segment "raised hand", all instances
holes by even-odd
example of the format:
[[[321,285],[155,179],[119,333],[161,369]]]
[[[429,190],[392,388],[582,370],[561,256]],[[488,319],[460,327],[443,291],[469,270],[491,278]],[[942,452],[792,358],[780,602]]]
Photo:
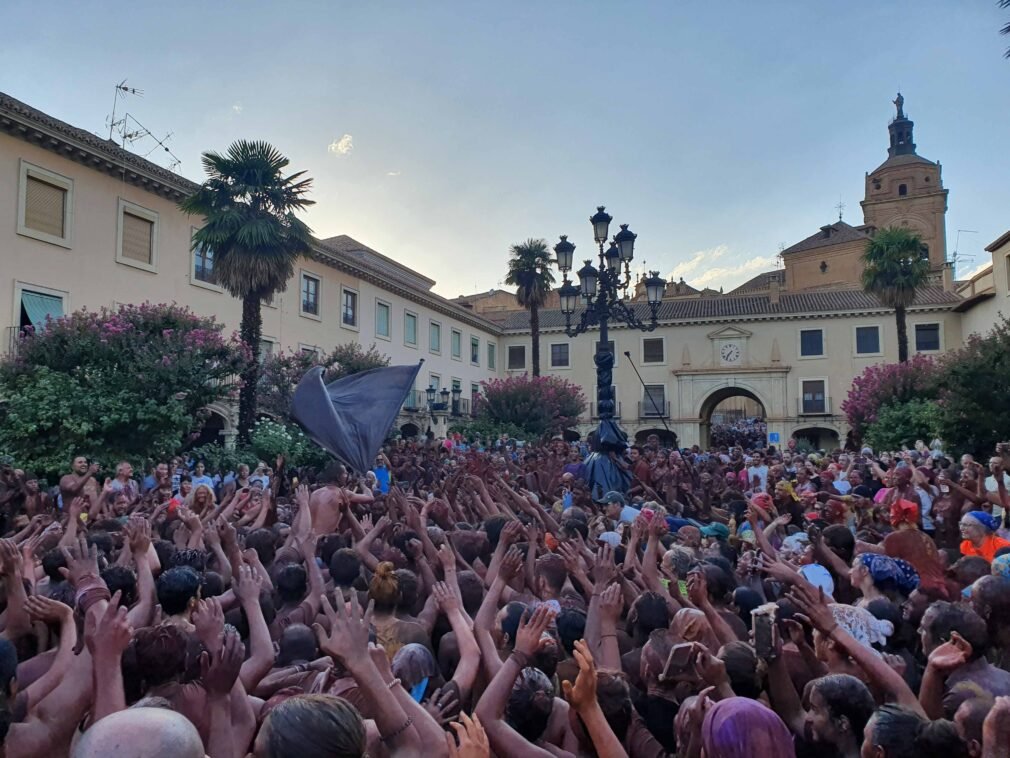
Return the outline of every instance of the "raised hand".
[[[305,484],[300,484],[295,491],[295,500],[300,508],[309,508],[310,492],[309,487]]]
[[[426,711],[439,725],[443,727],[450,722],[459,709],[459,700],[454,687],[446,685],[432,693],[430,697],[421,704]]]
[[[799,609],[812,626],[825,635],[830,634],[837,626],[832,613],[824,597],[823,589],[804,584],[795,584],[787,595]]]
[[[601,594],[599,607],[601,616],[605,620],[615,624],[620,619],[624,606],[624,600],[620,585],[615,583],[608,586]]]
[[[73,619],[74,611],[71,607],[63,603],[44,596],[34,595],[28,597],[25,606],[27,612],[33,620],[48,623],[62,623]]]
[[[224,613],[219,600],[215,597],[199,600],[191,615],[191,620],[195,628],[196,636],[211,653],[215,653],[221,642],[221,636],[224,629]]]
[[[99,577],[98,560],[98,548],[94,544],[89,547],[84,536],[80,536],[76,545],[65,546],[61,547],[61,551],[67,564],[66,568],[60,567],[60,573],[76,588],[84,577]]]
[[[523,556],[521,552],[517,547],[513,546],[507,552],[501,562],[499,569],[499,575],[507,582],[514,578],[521,570],[523,566]]]
[[[0,541],[0,566],[5,576],[22,575],[23,557],[16,544],[12,539],[4,539]]]
[[[366,610],[362,613],[356,593],[351,592],[351,609],[346,609],[346,603],[338,602],[335,610],[324,594],[321,602],[322,608],[330,623],[330,631],[328,635],[319,623],[313,625],[321,650],[341,662],[346,667],[350,669],[367,659],[368,651],[369,628],[373,611],[374,601],[370,601]]]
[[[687,579],[688,600],[696,606],[701,607],[707,605],[710,601],[708,594],[707,579],[703,572],[696,570],[689,573]]]
[[[562,687],[566,700],[578,711],[591,706],[596,702],[597,675],[593,658],[585,640],[577,640],[574,644],[573,654],[579,667],[579,671],[574,684],[566,680],[562,682]]]
[[[446,734],[447,747],[450,758],[487,758],[491,755],[488,737],[476,714],[472,720],[464,713],[460,713],[460,721],[451,723],[450,726],[454,732],[459,743],[458,747],[451,733]]]
[[[972,645],[963,638],[957,631],[953,631],[949,640],[933,650],[928,657],[928,666],[933,668],[940,672],[949,674],[969,661],[972,651]]]
[[[614,561],[614,552],[612,547],[608,544],[603,544],[598,546],[595,556],[593,575],[594,582],[606,584],[614,580],[617,573],[617,568]]]
[[[248,565],[241,565],[233,576],[232,587],[234,593],[241,603],[254,602],[259,602],[263,581],[262,577],[255,567]]]
[[[522,524],[517,520],[509,520],[501,530],[499,540],[504,542],[505,546],[510,546],[516,543],[519,539],[522,532]]]
[[[125,529],[129,547],[133,555],[142,555],[147,553],[151,543],[151,525],[149,520],[141,516],[131,516],[128,520]]]
[[[206,651],[201,654],[200,662],[201,668],[201,679],[208,694],[222,696],[229,694],[238,678],[245,654],[245,648],[237,631],[232,628],[222,633],[215,646],[215,652]]]
[[[455,570],[455,556],[448,544],[448,541],[439,547],[437,551],[438,558],[444,573]]]
[[[436,582],[433,586],[432,591],[434,598],[443,612],[447,614],[451,611],[460,609],[461,605],[458,597],[449,587],[445,582]]]
[[[85,626],[85,641],[93,657],[106,660],[118,658],[129,645],[133,630],[127,618],[128,609],[120,605],[121,591],[117,590],[108,603],[104,613],[100,618],[89,614]]]
[[[541,604],[531,614],[527,610],[523,615],[516,634],[514,650],[529,659],[539,650],[544,632],[548,629],[555,616],[554,611],[546,604]]]

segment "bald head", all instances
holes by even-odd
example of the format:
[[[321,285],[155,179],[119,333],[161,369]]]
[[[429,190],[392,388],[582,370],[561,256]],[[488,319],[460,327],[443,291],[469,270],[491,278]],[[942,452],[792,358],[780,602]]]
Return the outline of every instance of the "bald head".
[[[177,712],[163,708],[149,707],[136,707],[114,713],[95,723],[79,740],[72,751],[72,758],[107,758],[112,755],[121,758],[156,758],[167,755],[177,758],[206,758],[201,738],[194,725],[186,718]]]

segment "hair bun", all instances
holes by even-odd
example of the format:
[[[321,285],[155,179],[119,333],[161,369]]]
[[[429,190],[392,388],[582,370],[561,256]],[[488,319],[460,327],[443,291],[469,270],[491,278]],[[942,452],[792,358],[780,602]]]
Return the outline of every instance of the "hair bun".
[[[383,561],[378,564],[375,572],[375,576],[380,579],[388,579],[394,576],[395,570],[394,563],[387,561]]]

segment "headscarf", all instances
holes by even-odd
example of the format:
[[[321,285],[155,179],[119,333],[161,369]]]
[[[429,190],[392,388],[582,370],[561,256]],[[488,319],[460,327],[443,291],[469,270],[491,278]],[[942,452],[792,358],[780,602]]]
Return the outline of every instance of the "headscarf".
[[[766,510],[766,511],[773,507],[773,500],[771,496],[765,492],[761,492],[751,496],[751,502],[756,505]]]
[[[824,507],[824,518],[830,524],[844,524],[846,521],[846,504],[842,501],[834,498],[828,500]]]
[[[997,519],[983,511],[971,511],[962,518],[969,518],[973,519],[991,533],[997,530],[999,525]]]
[[[1010,554],[1005,554],[994,558],[991,564],[991,573],[997,576],[1001,576],[1006,578],[1010,578]]]
[[[919,506],[911,500],[899,499],[891,503],[890,518],[891,524],[894,528],[898,528],[901,524],[906,523],[917,525],[919,520]]]
[[[891,622],[874,617],[870,612],[860,607],[844,604],[833,603],[828,605],[832,613],[835,623],[844,628],[849,634],[866,647],[870,647],[875,644],[884,645],[888,637],[895,631]]]
[[[720,645],[704,613],[694,608],[683,608],[674,615],[670,627],[670,635],[675,644],[683,642],[700,642],[710,650],[717,651]]]
[[[858,558],[861,563],[869,572],[874,583],[882,583],[888,581],[892,581],[897,589],[903,594],[908,595],[919,586],[919,576],[917,571],[906,561],[881,554],[871,553],[863,553]]]
[[[731,697],[718,702],[706,714],[702,725],[701,740],[706,755],[721,758],[749,758],[756,755],[784,758],[795,758],[795,748],[792,736],[780,717],[773,711],[758,701],[743,697]]]
[[[394,676],[400,679],[404,687],[411,695],[415,702],[420,702],[428,685],[430,678],[438,674],[439,669],[431,652],[423,645],[416,643],[410,643],[399,649],[395,654],[391,662],[391,669]]]
[[[775,485],[776,490],[780,490],[785,493],[794,501],[798,501],[799,498],[795,491],[791,482],[782,480]]]

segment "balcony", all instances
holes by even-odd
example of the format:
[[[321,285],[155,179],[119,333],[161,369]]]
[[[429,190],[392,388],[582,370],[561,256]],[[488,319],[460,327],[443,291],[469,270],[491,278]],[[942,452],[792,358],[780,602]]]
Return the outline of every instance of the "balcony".
[[[590,419],[599,419],[598,404],[592,401],[590,404]],[[615,404],[614,418],[620,419],[622,416],[621,404],[618,400]]]
[[[638,403],[638,419],[659,418],[670,418],[670,402],[657,402],[647,401]]]
[[[461,398],[455,402],[451,400],[447,403],[442,402],[439,395],[436,395],[436,401],[431,404],[430,409],[433,412],[449,413],[453,416],[472,416],[472,401],[468,398]],[[426,390],[410,390],[407,395],[402,406],[402,411],[410,413],[427,413],[429,409]]]
[[[407,395],[402,407],[404,411],[415,412],[427,410],[427,399],[426,392],[422,390],[410,390]]]
[[[16,326],[6,327],[6,333],[4,336],[4,341],[2,347],[2,356],[7,357],[14,357],[17,355],[19,342],[21,335],[21,328]]]
[[[831,415],[831,398],[816,396],[812,398],[797,398],[797,412],[798,416],[820,416]]]

